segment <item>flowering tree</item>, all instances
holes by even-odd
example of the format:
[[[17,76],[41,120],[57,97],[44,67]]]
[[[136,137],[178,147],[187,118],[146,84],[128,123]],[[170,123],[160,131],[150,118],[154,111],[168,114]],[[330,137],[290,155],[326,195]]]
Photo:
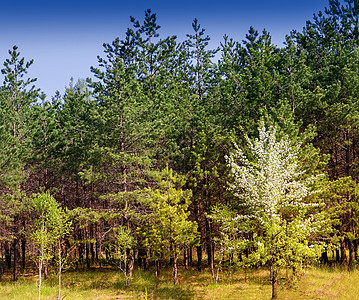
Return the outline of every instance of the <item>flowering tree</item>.
[[[246,263],[269,263],[271,271],[272,291],[272,299],[277,297],[277,273],[279,268],[286,266],[296,269],[300,268],[303,260],[314,257],[318,254],[319,247],[310,244],[309,239],[314,230],[319,226],[314,217],[307,212],[311,204],[306,203],[306,197],[311,193],[310,183],[314,178],[309,178],[302,172],[298,155],[299,145],[293,145],[287,136],[277,139],[276,131],[272,126],[267,130],[263,124],[259,129],[259,137],[253,140],[247,139],[248,149],[246,153],[236,145],[234,150],[227,159],[231,177],[229,188],[238,201],[237,206],[241,208],[242,213],[230,218],[232,222],[237,222],[239,228],[246,228],[247,234],[238,234],[238,238],[242,239],[242,245],[246,244],[251,250]],[[221,224],[231,224],[226,221]],[[226,233],[225,227],[222,233]]]

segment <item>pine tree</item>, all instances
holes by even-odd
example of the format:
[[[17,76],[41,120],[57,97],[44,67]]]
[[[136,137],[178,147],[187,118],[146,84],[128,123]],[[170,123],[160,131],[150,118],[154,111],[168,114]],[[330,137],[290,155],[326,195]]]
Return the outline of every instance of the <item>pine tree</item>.
[[[19,269],[19,244],[21,228],[25,229],[25,220],[23,214],[25,210],[24,202],[26,197],[22,187],[27,177],[25,170],[25,166],[28,162],[28,158],[31,157],[31,143],[29,129],[29,125],[31,106],[37,99],[38,91],[33,84],[37,79],[26,78],[28,68],[32,65],[33,61],[25,62],[25,59],[20,57],[17,46],[15,46],[9,52],[10,58],[5,60],[4,67],[1,71],[4,76],[4,82],[0,94],[0,112],[1,116],[0,125],[0,145],[2,146],[0,150],[0,171],[1,177],[0,181],[3,192],[0,199],[3,212],[7,215],[7,220],[13,223],[10,228],[12,238],[7,242],[12,242],[13,262],[13,279],[16,281]],[[25,251],[26,241],[22,237],[22,263],[23,269],[25,264]]]

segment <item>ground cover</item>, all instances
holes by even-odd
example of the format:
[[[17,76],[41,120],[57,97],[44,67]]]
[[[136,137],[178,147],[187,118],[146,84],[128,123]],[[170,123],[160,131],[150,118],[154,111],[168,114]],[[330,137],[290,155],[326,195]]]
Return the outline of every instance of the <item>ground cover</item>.
[[[83,271],[70,271],[63,274],[63,284],[62,295],[63,299],[205,299],[271,299],[271,285],[269,281],[268,270],[264,269],[247,271],[246,274],[242,271],[231,272],[227,271],[221,273],[217,285],[208,271],[199,272],[195,270],[181,270],[179,279],[181,284],[174,286],[172,282],[170,270],[163,271],[159,277],[159,286],[155,288],[155,278],[151,271],[136,270],[130,286],[126,288],[124,279],[121,273],[111,269],[102,268]],[[289,282],[285,272],[281,273],[278,294],[278,299],[358,299],[359,270],[349,272],[338,268],[312,268],[307,270],[305,274],[300,280]],[[10,277],[4,276],[0,284],[0,299],[37,299],[37,277],[33,275],[22,275],[17,282],[10,281]],[[57,280],[55,274],[43,282],[42,291],[42,299],[57,299]]]

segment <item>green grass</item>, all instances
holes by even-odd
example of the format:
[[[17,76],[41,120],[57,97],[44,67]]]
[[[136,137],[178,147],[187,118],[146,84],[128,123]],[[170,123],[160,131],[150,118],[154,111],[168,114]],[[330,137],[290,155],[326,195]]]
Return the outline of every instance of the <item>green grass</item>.
[[[121,273],[108,269],[100,269],[96,270],[71,272],[63,273],[63,281],[62,296],[66,299],[213,299],[271,299],[271,291],[268,270],[264,269],[247,272],[246,281],[243,273],[238,271],[234,273],[222,272],[217,284],[215,284],[208,271],[180,270],[180,284],[175,287],[172,283],[170,270],[165,270],[160,274],[158,287],[156,288],[153,272],[149,271],[136,270],[130,286],[126,287]],[[312,268],[307,270],[305,275],[298,281],[290,283],[286,280],[286,273],[281,274],[278,289],[278,299],[359,299],[358,287],[359,283],[359,269],[350,272],[339,269],[321,268]],[[5,276],[0,283],[0,299],[37,299],[37,276],[23,276],[16,282],[12,282],[9,277]],[[57,280],[55,276],[43,281],[42,292],[42,299],[57,299]]]

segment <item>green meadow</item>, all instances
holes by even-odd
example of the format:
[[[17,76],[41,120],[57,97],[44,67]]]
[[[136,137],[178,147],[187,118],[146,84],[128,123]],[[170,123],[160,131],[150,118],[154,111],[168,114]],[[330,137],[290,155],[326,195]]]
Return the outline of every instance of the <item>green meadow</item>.
[[[86,271],[67,272],[63,274],[62,299],[271,299],[271,284],[269,280],[269,273],[267,269],[252,270],[245,273],[241,271],[231,272],[222,272],[216,285],[209,271],[184,270],[180,272],[180,282],[177,286],[173,285],[170,271],[166,270],[160,274],[158,287],[156,289],[154,274],[150,271],[136,270],[130,286],[126,287],[122,274],[112,269],[94,269]],[[359,299],[358,289],[359,279],[359,270],[347,271],[337,268],[322,268],[309,268],[304,275],[296,281],[288,280],[288,274],[284,272],[280,273],[278,299]],[[19,277],[18,282],[13,282],[5,276],[0,283],[0,299],[36,299],[38,295],[37,284],[37,277],[32,274],[26,274]],[[51,275],[42,285],[42,299],[57,299],[58,286],[56,275]]]

